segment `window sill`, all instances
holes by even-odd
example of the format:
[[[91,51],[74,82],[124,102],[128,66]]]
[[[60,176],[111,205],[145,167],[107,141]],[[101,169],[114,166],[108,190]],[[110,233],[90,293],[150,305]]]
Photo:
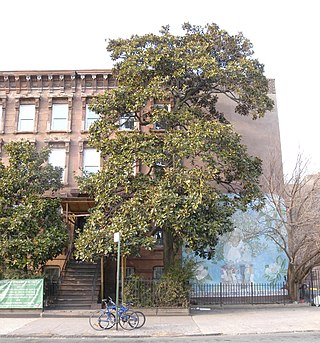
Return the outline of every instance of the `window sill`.
[[[69,130],[47,130],[47,133],[70,133],[73,131]]]
[[[23,130],[19,131],[17,130],[13,132],[15,133],[13,134],[36,134],[39,132],[35,131],[21,131]]]

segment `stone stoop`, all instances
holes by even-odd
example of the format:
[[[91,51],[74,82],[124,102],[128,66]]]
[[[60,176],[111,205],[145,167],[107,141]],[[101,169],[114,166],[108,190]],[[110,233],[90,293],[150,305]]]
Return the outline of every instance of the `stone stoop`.
[[[61,310],[80,309],[88,309],[95,308],[97,303],[100,286],[100,277],[99,266],[97,263],[79,262],[70,259],[65,275],[62,280],[60,286],[58,296],[56,300],[50,309]]]

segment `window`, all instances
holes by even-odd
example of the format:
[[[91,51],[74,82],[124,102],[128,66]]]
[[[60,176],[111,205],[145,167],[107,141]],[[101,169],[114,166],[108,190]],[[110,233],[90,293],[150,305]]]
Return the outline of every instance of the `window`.
[[[128,278],[135,274],[135,268],[133,267],[126,267],[126,278]]]
[[[163,274],[164,268],[164,267],[157,266],[153,268],[153,279],[155,280],[159,280]]]
[[[154,124],[154,129],[157,130],[165,130],[167,125],[166,126],[166,121],[163,119],[155,123]],[[170,112],[171,109],[170,104],[154,104],[154,108],[157,109],[162,109],[168,112]]]
[[[99,115],[93,111],[89,109],[89,105],[87,104],[86,104],[85,121],[85,130],[89,130],[89,128],[93,123],[95,121],[99,118]]]
[[[139,162],[135,161],[133,163],[133,168],[132,175],[135,176],[137,175],[137,171],[138,163]]]
[[[59,167],[63,169],[62,176],[62,181],[65,182],[66,180],[66,149],[64,148],[52,148],[49,157],[49,162],[52,166],[57,167]]]
[[[0,103],[0,133],[4,133],[4,122],[5,118],[4,114],[4,110],[1,101]]]
[[[162,230],[158,230],[155,234],[154,236],[156,240],[156,246],[163,246],[163,234]]]
[[[83,171],[87,173],[97,173],[100,169],[100,152],[97,151],[97,150],[90,148],[85,148],[83,152]]]
[[[67,131],[68,127],[68,104],[66,103],[57,103],[52,105],[52,113],[51,130],[56,131]]]
[[[124,114],[120,116],[119,123],[119,129],[122,130],[133,130],[134,128],[134,121],[135,117],[134,113],[127,113],[129,114]]]
[[[18,130],[19,131],[34,131],[35,113],[35,104],[21,104],[19,108]]]
[[[166,164],[162,162],[157,162],[154,167],[154,174],[155,178],[160,178],[164,175]]]

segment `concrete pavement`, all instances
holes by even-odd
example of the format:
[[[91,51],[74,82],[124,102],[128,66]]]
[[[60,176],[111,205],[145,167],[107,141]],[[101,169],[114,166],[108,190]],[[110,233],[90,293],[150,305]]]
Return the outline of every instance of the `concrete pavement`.
[[[39,315],[33,317],[12,315],[9,319],[2,311],[0,315],[0,336],[31,337],[133,337],[175,336],[220,335],[259,334],[264,333],[315,331],[320,331],[320,308],[303,304],[290,304],[286,305],[236,306],[214,307],[209,310],[192,310],[190,315],[175,315],[147,316],[146,324],[142,328],[129,331],[123,330],[120,326],[118,331],[114,328],[103,331],[96,331],[90,327],[88,320],[89,312],[82,311],[54,312],[46,311]]]

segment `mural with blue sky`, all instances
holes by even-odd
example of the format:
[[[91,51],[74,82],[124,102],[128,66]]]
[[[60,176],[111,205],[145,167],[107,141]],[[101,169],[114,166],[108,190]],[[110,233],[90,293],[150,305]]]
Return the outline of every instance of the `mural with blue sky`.
[[[240,283],[268,283],[275,284],[280,282],[284,282],[287,271],[287,258],[283,251],[265,233],[270,231],[270,225],[272,225],[272,218],[276,218],[276,214],[270,205],[266,204],[264,209],[258,212],[250,209],[246,212],[238,211],[233,215],[234,231],[226,233],[221,237],[217,246],[214,258],[210,260],[194,257],[192,253],[187,251],[184,252],[184,257],[191,257],[197,261],[197,273],[196,277],[198,281],[208,284],[225,283],[229,284]]]

